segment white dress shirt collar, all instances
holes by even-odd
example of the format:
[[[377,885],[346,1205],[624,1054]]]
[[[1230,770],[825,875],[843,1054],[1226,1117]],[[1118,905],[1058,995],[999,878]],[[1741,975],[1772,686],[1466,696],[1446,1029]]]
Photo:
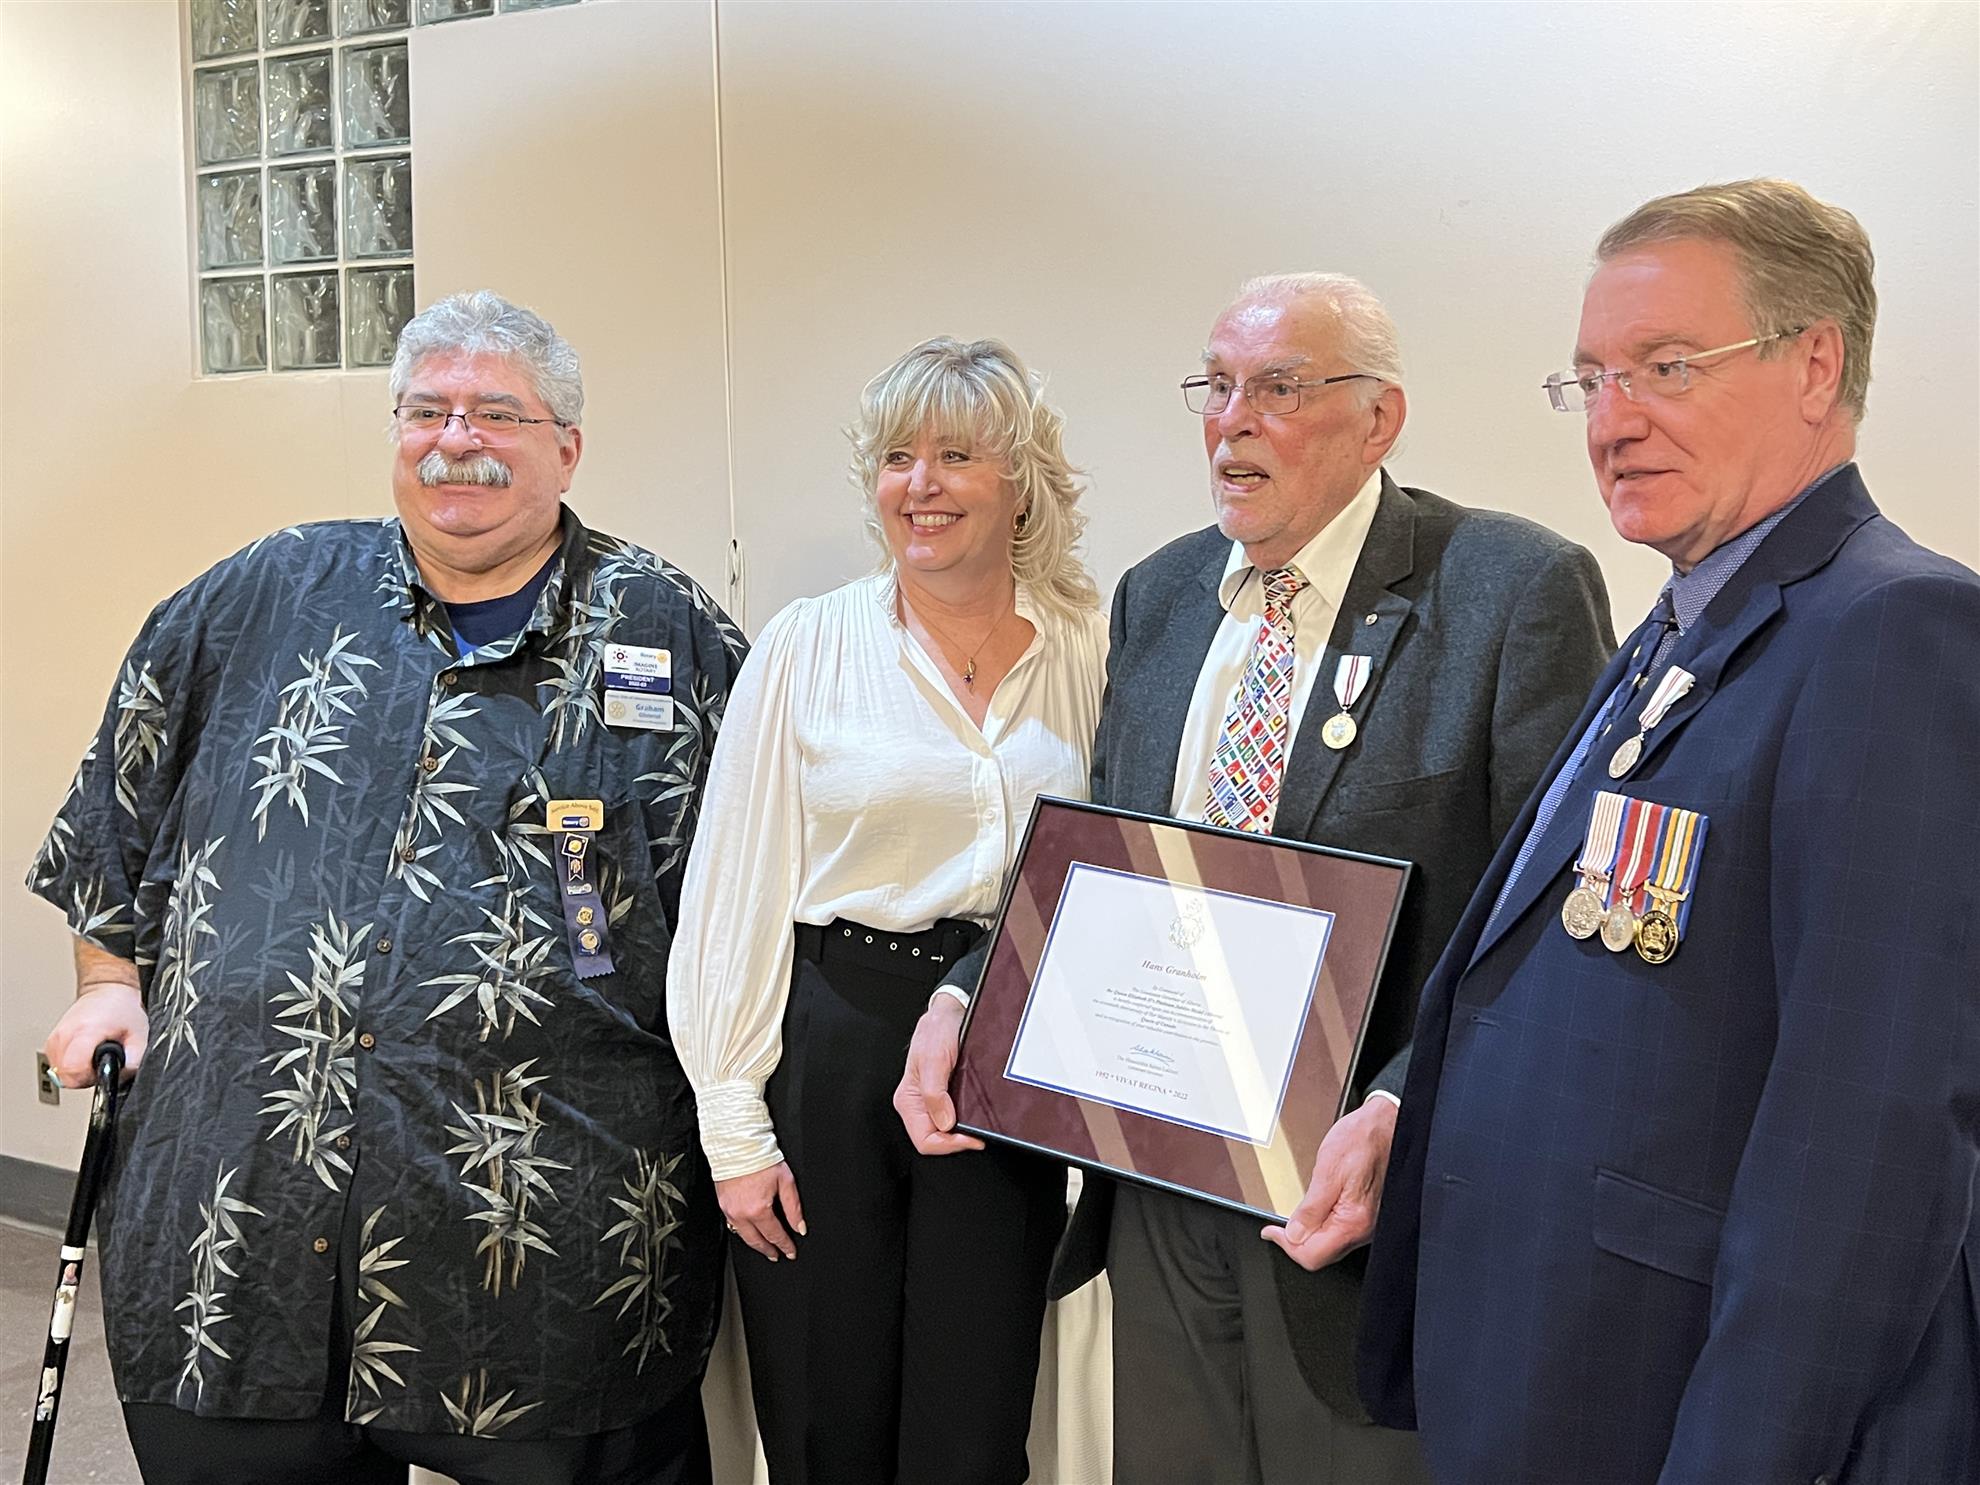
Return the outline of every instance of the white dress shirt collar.
[[[1201,819],[1213,755],[1247,665],[1265,605],[1262,576],[1234,542],[1218,591],[1225,612],[1201,664],[1181,740],[1172,790],[1172,813],[1182,819]],[[1292,562],[1309,581],[1290,605],[1295,628],[1294,669],[1289,721],[1294,748],[1315,685],[1332,682],[1319,674],[1329,638],[1380,502],[1381,472],[1378,467],[1343,510],[1295,555]]]
[[[1297,569],[1327,602],[1329,613],[1337,611],[1379,504],[1382,473],[1380,466],[1373,470],[1350,502],[1297,552],[1288,565]],[[1257,569],[1246,556],[1243,544],[1234,542],[1219,587],[1220,605],[1228,612]],[[1256,607],[1262,612],[1262,599]]]

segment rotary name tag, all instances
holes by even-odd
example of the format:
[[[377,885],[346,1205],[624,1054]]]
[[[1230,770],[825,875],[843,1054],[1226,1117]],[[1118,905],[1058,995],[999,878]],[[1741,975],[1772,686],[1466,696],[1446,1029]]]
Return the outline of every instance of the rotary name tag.
[[[603,805],[601,800],[578,799],[574,800],[551,800],[546,809],[546,826],[552,833],[577,832],[595,832],[603,828]]]
[[[603,720],[612,727],[670,732],[674,725],[670,651],[662,648],[608,642],[600,653]]]
[[[674,725],[674,701],[670,695],[657,695],[608,689],[604,694],[604,718],[612,726],[644,730],[671,731]]]
[[[671,652],[665,649],[612,643],[605,646],[601,659],[603,687],[607,692],[620,691],[664,696],[671,692]]]

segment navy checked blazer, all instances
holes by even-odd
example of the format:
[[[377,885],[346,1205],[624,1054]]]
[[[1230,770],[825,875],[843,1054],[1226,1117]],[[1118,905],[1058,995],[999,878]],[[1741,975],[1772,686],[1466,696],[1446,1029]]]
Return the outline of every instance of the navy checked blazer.
[[[1495,920],[1486,922],[1535,805],[1514,824],[1425,989],[1379,1227],[1367,1277],[1360,1363],[1363,1394],[1378,1422],[1418,1428],[1439,1481],[1491,1482],[1944,1482],[1980,1480],[1980,879],[1970,859],[1980,836],[1980,576],[1920,547],[1878,512],[1853,465],[1811,492],[1765,540],[1669,656],[1698,677],[1618,785],[1599,745]],[[1558,913],[1596,787],[1701,811],[1711,818],[1685,940],[1663,966],[1566,935]],[[1621,658],[1598,683],[1571,741],[1618,680]]]

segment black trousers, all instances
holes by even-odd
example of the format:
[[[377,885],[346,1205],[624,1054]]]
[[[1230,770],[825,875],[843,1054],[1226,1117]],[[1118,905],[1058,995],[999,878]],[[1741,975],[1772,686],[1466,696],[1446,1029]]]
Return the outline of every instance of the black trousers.
[[[795,1177],[808,1229],[794,1262],[771,1263],[737,1240],[733,1249],[757,1417],[774,1485],[1019,1485],[1028,1475],[1026,1447],[1049,1265],[1064,1218],[1065,1171],[1055,1163],[1006,1149],[935,1158],[916,1154],[891,1105],[912,1031],[945,965],[968,942],[967,924],[908,937],[841,923],[822,929],[801,924],[780,1062],[766,1093],[778,1139]]]
[[[711,1478],[705,1425],[698,1391],[690,1390],[668,1407],[634,1425],[596,1435],[516,1441],[400,1432],[343,1422],[341,1399],[311,1420],[202,1418],[165,1404],[125,1404],[126,1425],[145,1485],[405,1485],[411,1464],[438,1471],[465,1485],[709,1485]]]

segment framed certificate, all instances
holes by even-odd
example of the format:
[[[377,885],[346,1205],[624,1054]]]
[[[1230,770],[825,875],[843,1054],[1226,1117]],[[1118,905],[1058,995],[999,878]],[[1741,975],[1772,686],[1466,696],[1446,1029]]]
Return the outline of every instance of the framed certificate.
[[[1303,1197],[1318,1145],[1343,1108],[1411,866],[1401,862],[1043,796],[1036,803],[992,936],[985,968],[965,1024],[953,1089],[959,1128],[1117,1176],[1199,1197],[1269,1219],[1283,1219]]]

